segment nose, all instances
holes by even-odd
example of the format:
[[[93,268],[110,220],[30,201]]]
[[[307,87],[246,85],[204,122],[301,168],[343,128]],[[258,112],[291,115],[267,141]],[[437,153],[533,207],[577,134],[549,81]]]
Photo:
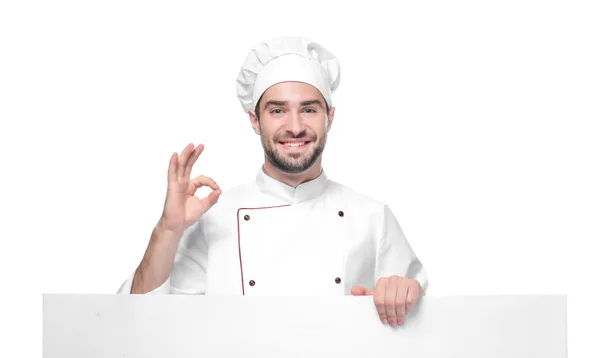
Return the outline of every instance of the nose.
[[[299,136],[303,131],[304,133],[304,125],[301,118],[299,114],[294,111],[291,111],[288,117],[289,121],[288,119],[287,131],[293,134],[294,137]]]

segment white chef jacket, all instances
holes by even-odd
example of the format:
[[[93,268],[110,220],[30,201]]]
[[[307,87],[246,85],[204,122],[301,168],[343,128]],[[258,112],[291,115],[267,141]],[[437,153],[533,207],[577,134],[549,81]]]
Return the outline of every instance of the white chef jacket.
[[[179,243],[170,275],[162,285],[149,293],[182,294],[288,296],[350,295],[351,288],[357,284],[374,290],[378,278],[396,275],[416,279],[426,293],[428,285],[427,273],[406,239],[395,217],[387,205],[362,195],[328,178],[324,171],[314,180],[301,184],[295,188],[269,177],[261,167],[254,181],[223,192],[218,202],[195,223],[184,232]],[[130,294],[134,271],[118,290],[118,294]]]

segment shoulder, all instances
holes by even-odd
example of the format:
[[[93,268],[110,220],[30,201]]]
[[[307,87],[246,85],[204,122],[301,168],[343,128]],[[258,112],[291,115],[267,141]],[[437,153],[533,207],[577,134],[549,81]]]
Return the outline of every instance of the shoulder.
[[[330,192],[340,200],[346,204],[359,209],[364,212],[371,213],[375,215],[382,215],[387,210],[389,210],[387,203],[386,203],[379,199],[368,196],[359,190],[354,189],[335,181],[329,180],[328,184]]]

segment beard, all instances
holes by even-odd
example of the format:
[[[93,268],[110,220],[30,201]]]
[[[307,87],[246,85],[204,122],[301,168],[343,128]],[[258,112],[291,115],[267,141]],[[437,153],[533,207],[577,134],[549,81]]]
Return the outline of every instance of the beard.
[[[326,142],[326,134],[322,137],[318,138],[318,142],[316,136],[308,136],[303,132],[296,136],[292,136],[276,137],[271,140],[267,139],[261,132],[261,142],[266,156],[271,164],[283,172],[292,174],[301,173],[310,168],[317,160],[323,152]],[[312,141],[309,144],[310,148],[300,153],[283,153],[277,149],[279,142],[285,139],[294,139],[297,138],[308,138]]]

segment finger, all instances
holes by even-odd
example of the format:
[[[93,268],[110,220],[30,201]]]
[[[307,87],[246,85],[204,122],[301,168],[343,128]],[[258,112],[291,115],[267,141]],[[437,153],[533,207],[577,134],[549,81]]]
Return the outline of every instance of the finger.
[[[191,174],[193,166],[197,160],[204,149],[204,145],[200,144],[193,150],[193,151],[185,166],[184,171],[184,178],[189,178]]]
[[[408,289],[407,279],[401,279],[399,283],[398,288],[396,295],[396,310],[398,318],[398,321],[400,325],[404,324],[406,313],[406,305]]]
[[[177,176],[178,178],[182,178],[184,176],[184,172],[186,163],[187,162],[193,148],[193,144],[191,143],[185,147],[180,156],[178,161]]]
[[[398,285],[398,280],[392,276],[388,281],[388,284],[386,288],[385,299],[385,306],[387,318],[389,323],[391,327],[396,327],[398,323],[398,320],[396,306],[396,296]]]
[[[171,157],[169,162],[168,173],[168,182],[170,182],[176,180],[177,168],[177,164],[178,156],[176,152],[174,152]]]
[[[219,187],[214,180],[208,177],[201,175],[191,180],[191,182],[195,187],[196,189],[201,187],[204,186],[208,186],[214,190],[218,190],[220,188]]]
[[[411,311],[414,306],[418,301],[422,295],[422,289],[420,283],[416,282],[417,283],[410,286],[409,287],[407,297],[406,310],[406,314],[407,314]]]
[[[209,209],[217,203],[220,195],[221,193],[221,189],[217,189],[209,194],[207,197],[201,200],[203,207],[207,210]]]
[[[351,290],[351,294],[355,296],[369,296],[374,294],[374,291],[362,286],[353,286]]]
[[[388,323],[385,306],[385,302],[386,280],[381,278],[377,283],[374,294],[374,302],[378,312],[380,318],[383,324],[387,324]]]

